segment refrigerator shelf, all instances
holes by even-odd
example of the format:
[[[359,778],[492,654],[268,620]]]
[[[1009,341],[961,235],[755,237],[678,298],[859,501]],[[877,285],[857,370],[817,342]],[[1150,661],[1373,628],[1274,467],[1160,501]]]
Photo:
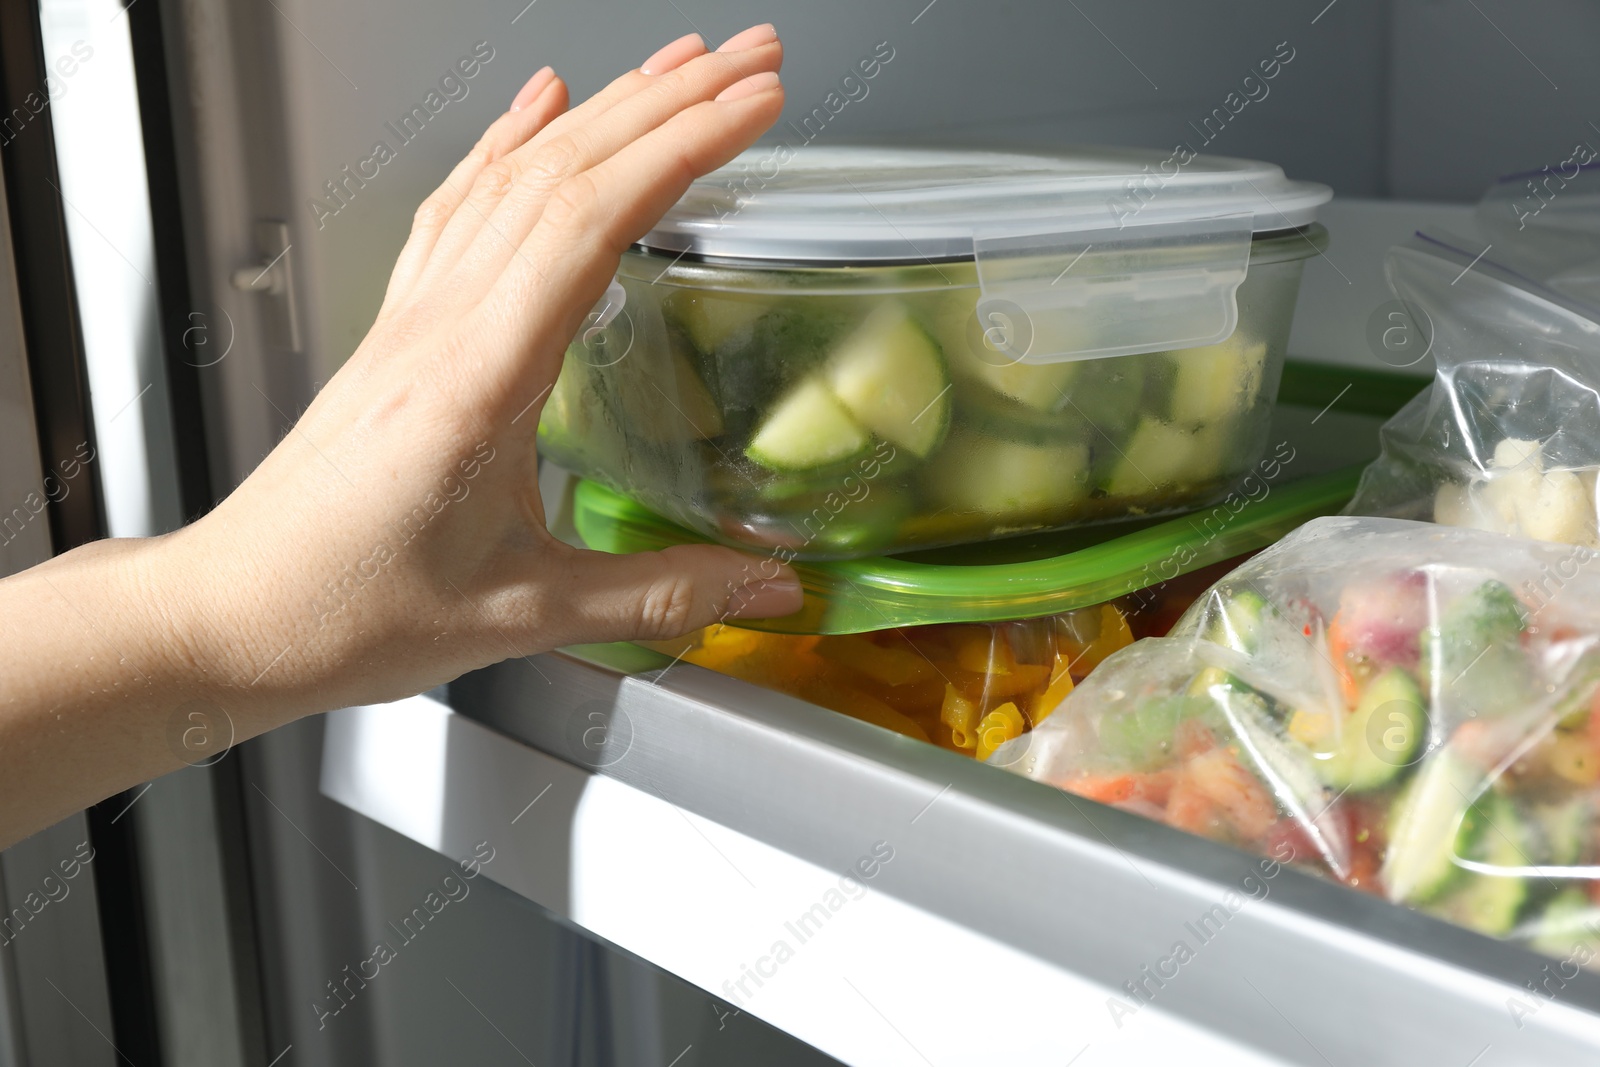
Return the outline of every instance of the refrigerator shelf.
[[[1497,1063],[1576,1063],[1600,1053],[1600,976],[1564,973],[1551,961],[1286,867],[1265,874],[1258,859],[690,665],[605,646],[515,660],[461,679],[449,696],[471,719],[427,698],[337,713],[328,720],[321,781],[325,795],[450,857],[489,840],[498,855],[485,874],[566,919],[850,1064],[1021,1064],[1209,1062],[1295,1064],[1467,1063],[1493,1047]],[[1528,983],[1555,988],[1554,999],[1528,990]]]

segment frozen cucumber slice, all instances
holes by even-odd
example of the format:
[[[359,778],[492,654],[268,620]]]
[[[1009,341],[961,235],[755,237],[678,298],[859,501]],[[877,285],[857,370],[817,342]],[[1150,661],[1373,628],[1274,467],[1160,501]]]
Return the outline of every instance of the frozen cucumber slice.
[[[1492,936],[1503,936],[1511,930],[1528,896],[1526,878],[1516,874],[1481,873],[1475,871],[1464,878],[1461,884],[1427,907],[1430,913]],[[1514,868],[1528,866],[1526,854],[1528,835],[1511,803],[1497,794],[1488,794],[1473,809],[1484,824],[1471,857],[1490,867]]]
[[[919,457],[927,456],[942,440],[949,423],[951,385],[940,349],[902,304],[893,302],[881,305],[835,347],[826,373],[833,392],[859,422],[878,436]]]
[[[807,471],[852,458],[866,451],[871,437],[821,379],[811,378],[802,382],[775,405],[750,442],[745,454],[759,464],[776,471]]]
[[[1362,692],[1355,711],[1345,718],[1338,747],[1316,765],[1324,781],[1335,787],[1361,793],[1388,785],[1404,768],[1412,764],[1428,730],[1423,695],[1410,674],[1404,668],[1394,667],[1372,680]]]
[[[1218,597],[1221,606],[1214,609],[1205,631],[1205,637],[1212,642],[1248,655],[1254,655],[1260,647],[1262,629],[1267,616],[1272,610],[1267,601],[1253,590],[1245,588],[1227,590],[1212,595]]]
[[[1390,900],[1420,903],[1437,897],[1460,873],[1454,857],[1468,854],[1482,832],[1485,821],[1469,801],[1481,783],[1482,773],[1446,748],[1429,759],[1399,795],[1390,811],[1387,848],[1381,873]]]
[[[1581,795],[1561,803],[1542,805],[1533,809],[1534,823],[1539,841],[1539,856],[1542,862],[1558,866],[1571,866],[1579,863],[1591,838],[1595,807],[1587,795]]]
[[[1588,948],[1591,956],[1600,954],[1600,908],[1592,904],[1583,890],[1574,887],[1565,889],[1552,898],[1538,917],[1529,924],[1532,928],[1529,946],[1536,951],[1561,959],[1568,959],[1581,946]]]
[[[961,513],[976,513],[1000,522],[1054,517],[1063,518],[1088,495],[1088,448],[1079,444],[1037,445],[965,434],[951,441],[925,470],[922,479],[930,496],[942,506]]]
[[[689,341],[702,353],[711,354],[733,337],[748,329],[772,308],[770,298],[729,295],[685,289],[670,294],[662,303],[663,313],[684,331]]]
[[[1423,632],[1424,662],[1432,666],[1431,686],[1439,703],[1464,716],[1508,714],[1526,706],[1532,680],[1529,663],[1522,647],[1522,635],[1529,622],[1529,613],[1516,594],[1502,582],[1491,579],[1451,601],[1441,614],[1438,625]]]
[[[1226,436],[1220,426],[1214,424],[1193,428],[1148,418],[1141,422],[1127,442],[1117,451],[1118,457],[1105,484],[1106,493],[1113,497],[1139,497],[1174,489],[1184,490],[1216,476],[1224,466],[1222,443]]]
[[[1172,352],[1176,373],[1170,406],[1172,420],[1181,424],[1234,420],[1254,406],[1259,393],[1267,356],[1265,343],[1244,341],[1237,331],[1232,337],[1218,344]]]

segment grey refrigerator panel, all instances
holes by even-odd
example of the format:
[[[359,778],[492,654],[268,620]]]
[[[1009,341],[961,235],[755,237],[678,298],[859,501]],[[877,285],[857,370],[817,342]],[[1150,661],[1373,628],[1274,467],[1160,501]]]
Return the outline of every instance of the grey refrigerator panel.
[[[1083,142],[1175,147],[1274,160],[1295,177],[1328,182],[1347,197],[1385,194],[1389,9],[1374,0],[1343,0],[1326,13],[1269,3],[1024,4],[974,5],[941,0],[864,6],[837,0],[779,9],[717,0],[673,6],[555,0],[385,5],[381,10],[294,0],[228,11],[226,17],[189,0],[203,37],[189,40],[190,63],[201,77],[218,80],[218,104],[237,106],[249,138],[219,127],[211,135],[240,162],[201,165],[244,169],[233,183],[251,186],[254,217],[288,222],[308,388],[327,378],[358,344],[378,304],[414,209],[536,68],[552,63],[581,100],[676,36],[699,31],[713,44],[756,20],[775,20],[786,44],[784,118],[773,134],[825,144],[858,139],[997,144]],[[264,258],[244,219],[233,219],[233,261],[215,266],[214,279]],[[882,41],[894,57],[867,83],[851,73]]]

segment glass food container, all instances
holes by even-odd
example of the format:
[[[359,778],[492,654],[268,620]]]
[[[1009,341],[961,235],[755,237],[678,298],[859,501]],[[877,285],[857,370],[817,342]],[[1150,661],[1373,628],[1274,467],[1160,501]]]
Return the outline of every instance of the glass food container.
[[[1303,263],[1326,243],[1314,212],[1331,195],[1325,186],[1287,180],[1278,166],[1213,156],[1176,162],[1159,153],[1100,149],[1050,156],[903,149],[811,148],[785,156],[781,148],[752,150],[700,181],[623,260],[615,282],[571,346],[542,414],[541,454],[721,543],[776,552],[785,559],[833,559],[882,554],[1189,509],[1221,498],[1262,456]]]

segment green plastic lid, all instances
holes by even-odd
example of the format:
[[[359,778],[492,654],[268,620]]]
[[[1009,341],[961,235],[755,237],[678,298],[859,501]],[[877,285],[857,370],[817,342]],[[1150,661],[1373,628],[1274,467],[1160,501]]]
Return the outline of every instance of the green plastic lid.
[[[1322,475],[1280,484],[1256,501],[1236,496],[1205,509],[1173,518],[1097,527],[900,556],[791,564],[805,587],[805,606],[795,615],[769,620],[740,620],[740,627],[794,634],[844,634],[939,623],[992,622],[1043,616],[1102,603],[1209,565],[1268,546],[1310,519],[1338,512],[1354,493],[1363,465],[1359,465]],[[595,482],[582,480],[574,491],[573,518],[578,534],[590,548],[615,553],[655,550],[705,540]]]

